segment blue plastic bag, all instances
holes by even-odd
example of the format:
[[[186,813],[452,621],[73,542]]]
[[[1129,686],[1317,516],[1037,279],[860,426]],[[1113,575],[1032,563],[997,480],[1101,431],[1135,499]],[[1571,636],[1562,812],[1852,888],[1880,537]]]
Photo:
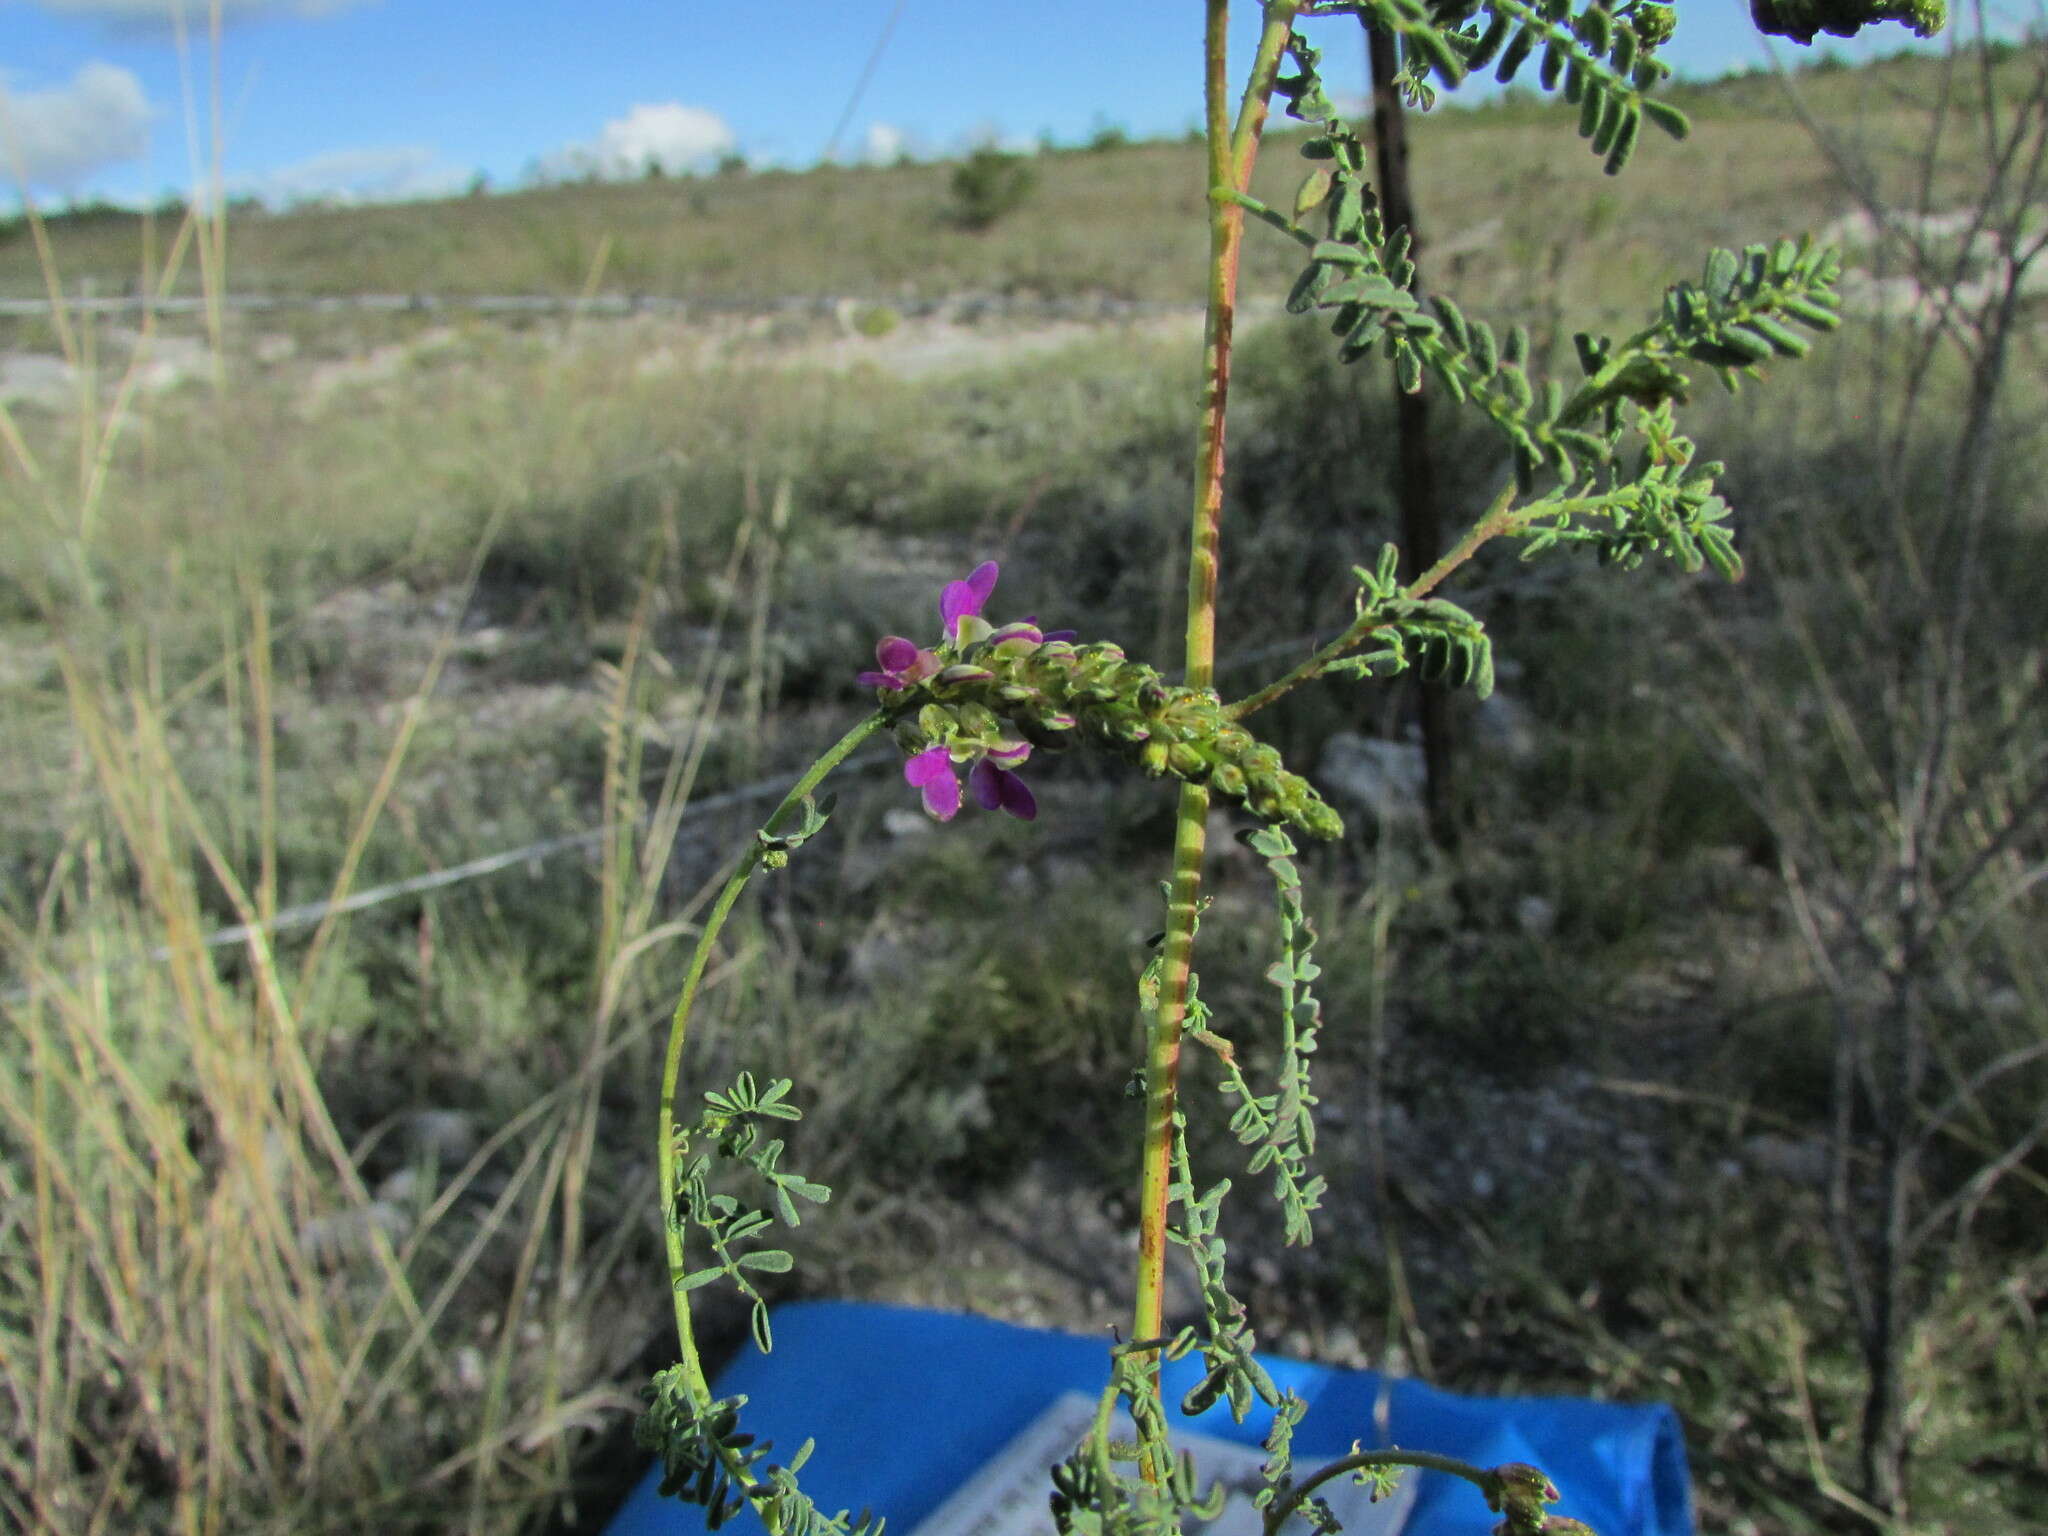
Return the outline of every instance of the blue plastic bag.
[[[1107,1341],[922,1310],[840,1302],[803,1302],[775,1311],[773,1355],[751,1348],[719,1376],[719,1396],[746,1395],[741,1427],[774,1444],[784,1460],[809,1436],[818,1443],[800,1478],[806,1492],[825,1511],[872,1509],[906,1534],[1065,1391],[1098,1392],[1108,1376]],[[1564,1495],[1553,1512],[1584,1521],[1602,1536],[1693,1536],[1690,1487],[1678,1417],[1666,1404],[1620,1405],[1565,1398],[1474,1398],[1445,1393],[1410,1380],[1260,1356],[1275,1383],[1311,1405],[1294,1438],[1296,1467],[1304,1472],[1350,1451],[1352,1443],[1430,1450],[1489,1468],[1505,1462],[1530,1462],[1547,1472]],[[1421,1481],[1404,1536],[1486,1536],[1496,1519],[1470,1484],[1441,1473],[1408,1472]],[[657,1467],[635,1489],[607,1528],[606,1536],[696,1536],[705,1530],[701,1508],[659,1497]],[[1258,1404],[1241,1425],[1220,1404],[1197,1418],[1169,1417],[1217,1438],[1258,1445],[1270,1426],[1271,1411]],[[1202,1362],[1192,1357],[1168,1365],[1164,1382],[1169,1406],[1200,1379]],[[747,1509],[723,1529],[758,1536],[760,1521]],[[1375,1425],[1384,1398],[1384,1435]]]

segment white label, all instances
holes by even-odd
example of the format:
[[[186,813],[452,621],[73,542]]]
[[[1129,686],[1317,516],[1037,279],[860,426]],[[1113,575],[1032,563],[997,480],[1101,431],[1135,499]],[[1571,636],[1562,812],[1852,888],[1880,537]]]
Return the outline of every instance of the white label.
[[[1097,1402],[1084,1394],[1070,1391],[1057,1399],[917,1527],[910,1536],[1056,1536],[1048,1504],[1051,1468],[1071,1455],[1092,1427]],[[1217,1520],[1186,1526],[1186,1536],[1261,1536],[1262,1514],[1252,1501],[1264,1484],[1260,1469],[1265,1457],[1261,1448],[1186,1431],[1173,1436],[1173,1447],[1192,1454],[1204,1492],[1220,1479],[1230,1492]],[[1398,1536],[1415,1498],[1413,1471],[1404,1474],[1392,1495],[1376,1502],[1347,1478],[1334,1479],[1320,1490],[1348,1536]],[[1282,1528],[1283,1536],[1313,1536],[1309,1521],[1296,1512]],[[1136,1435],[1128,1416],[1120,1413],[1111,1433],[1115,1439],[1132,1440]],[[1312,1460],[1297,1471],[1312,1471],[1317,1462]]]

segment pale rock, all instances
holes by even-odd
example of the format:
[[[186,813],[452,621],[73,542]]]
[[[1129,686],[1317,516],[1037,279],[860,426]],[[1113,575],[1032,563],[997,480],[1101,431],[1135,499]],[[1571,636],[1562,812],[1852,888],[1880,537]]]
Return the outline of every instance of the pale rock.
[[[1773,1133],[1763,1133],[1747,1139],[1743,1146],[1743,1157],[1754,1172],[1788,1182],[1813,1186],[1825,1185],[1829,1176],[1831,1158],[1826,1142],[1818,1136],[1793,1138]]]
[[[1513,762],[1525,762],[1535,755],[1538,746],[1534,720],[1529,710],[1514,697],[1497,690],[1486,699],[1479,702],[1475,712],[1475,731],[1478,741],[1488,749]]]
[[[511,640],[510,632],[504,626],[487,626],[462,635],[457,642],[456,653],[459,659],[469,662],[484,662],[495,658],[507,648]]]
[[[1548,938],[1555,930],[1557,915],[1555,903],[1540,895],[1528,893],[1517,901],[1515,911],[1516,923],[1523,933],[1534,938]]]
[[[850,947],[847,964],[850,977],[861,986],[880,991],[893,990],[907,981],[918,963],[917,950],[901,936],[882,928],[875,928],[866,933]]]
[[[138,348],[134,366],[136,387],[143,392],[158,393],[175,388],[191,380],[204,380],[212,371],[214,363],[212,350],[203,339],[191,337],[156,337]]]
[[[901,807],[892,807],[882,812],[881,823],[884,834],[895,839],[917,839],[927,837],[932,833],[934,824],[929,816],[917,810]]]
[[[401,1242],[411,1229],[412,1217],[399,1207],[376,1200],[363,1206],[305,1220],[298,1228],[297,1237],[301,1251],[318,1266],[330,1268],[365,1258],[373,1252],[378,1234],[391,1243]]]
[[[60,411],[76,403],[78,396],[78,375],[76,370],[62,358],[30,353],[0,354],[0,405],[25,405],[52,411]]]
[[[1365,1368],[1371,1363],[1363,1343],[1354,1329],[1347,1325],[1340,1324],[1325,1330],[1319,1357],[1327,1363],[1350,1369]]]
[[[374,1192],[377,1203],[403,1208],[413,1202],[421,1192],[422,1179],[418,1167],[410,1166],[395,1171],[380,1182]]]
[[[425,1109],[406,1116],[399,1128],[399,1143],[408,1158],[433,1161],[445,1167],[466,1162],[476,1150],[481,1138],[474,1117],[466,1111],[450,1109]]]
[[[1386,822],[1416,820],[1422,815],[1426,769],[1420,745],[1368,737],[1352,732],[1340,732],[1327,739],[1318,763],[1314,781],[1326,794],[1342,799]]]

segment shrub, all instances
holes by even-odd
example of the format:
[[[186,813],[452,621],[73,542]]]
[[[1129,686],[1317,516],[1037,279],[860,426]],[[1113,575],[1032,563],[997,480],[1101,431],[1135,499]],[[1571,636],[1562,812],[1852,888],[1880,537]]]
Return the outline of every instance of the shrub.
[[[1024,156],[1000,150],[992,146],[983,146],[975,151],[955,169],[950,184],[953,201],[950,212],[955,222],[971,231],[986,230],[1026,203],[1037,184],[1037,172]]]

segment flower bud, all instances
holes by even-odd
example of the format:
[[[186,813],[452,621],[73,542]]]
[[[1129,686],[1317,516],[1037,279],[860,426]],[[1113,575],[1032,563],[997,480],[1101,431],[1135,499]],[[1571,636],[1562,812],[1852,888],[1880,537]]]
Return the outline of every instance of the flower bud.
[[[1001,732],[1001,720],[987,705],[969,701],[956,706],[954,712],[963,731],[978,738],[993,738]]]
[[[992,632],[987,638],[987,644],[1008,654],[1027,654],[1044,642],[1044,635],[1035,624],[1020,621],[1006,625]]]

